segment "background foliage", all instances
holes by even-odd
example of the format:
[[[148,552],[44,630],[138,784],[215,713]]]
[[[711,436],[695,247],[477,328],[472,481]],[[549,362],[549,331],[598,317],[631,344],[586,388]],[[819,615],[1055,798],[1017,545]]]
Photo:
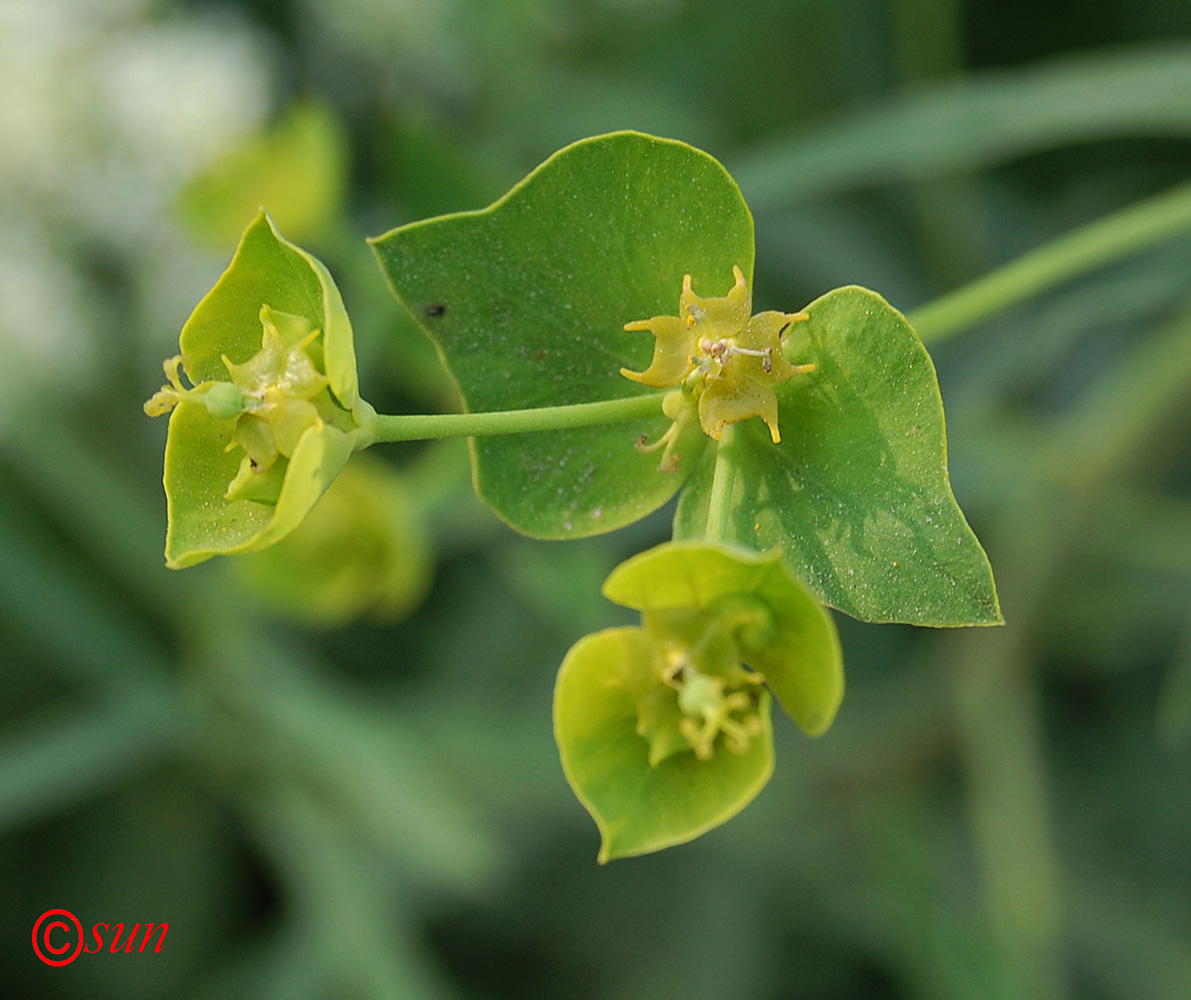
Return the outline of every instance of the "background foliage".
[[[161,425],[139,414],[192,306],[214,281],[259,202],[335,272],[356,327],[365,395],[384,412],[416,412],[454,405],[432,352],[390,297],[362,237],[435,212],[482,207],[557,147],[585,135],[626,126],[684,139],[713,153],[735,174],[757,218],[757,307],[795,309],[837,284],[864,283],[907,311],[1074,226],[1187,178],[1191,154],[1191,11],[1182,0],[1091,0],[1082,4],[928,0],[752,0],[727,7],[715,0],[4,1],[0,15],[0,685],[0,963],[6,988],[23,997],[532,998],[1184,998],[1191,986],[1191,237],[1171,241],[933,348],[948,412],[954,489],[993,559],[1008,627],[951,633],[840,622],[850,690],[830,735],[809,743],[780,719],[776,776],[758,801],[733,822],[686,847],[596,868],[597,832],[564,783],[548,722],[555,668],[577,636],[632,618],[597,595],[613,564],[668,534],[667,512],[615,535],[564,545],[517,538],[473,499],[461,443],[383,448],[433,553],[433,578],[399,582],[381,617],[331,630],[288,624],[254,573],[216,562],[178,575],[162,567]],[[61,971],[40,965],[28,946],[35,917],[58,905],[93,921],[169,921],[168,945],[159,956],[85,956]],[[429,585],[423,605],[392,622]]]

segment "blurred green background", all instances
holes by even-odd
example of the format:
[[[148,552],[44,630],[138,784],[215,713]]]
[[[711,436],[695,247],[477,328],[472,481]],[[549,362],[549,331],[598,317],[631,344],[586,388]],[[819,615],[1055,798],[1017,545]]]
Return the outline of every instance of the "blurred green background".
[[[863,283],[907,311],[1076,226],[1182,181],[1191,173],[1191,7],[1183,0],[737,0],[0,0],[0,888],[0,983],[20,998],[566,999],[571,1000],[934,998],[1181,1000],[1191,995],[1191,236],[1170,241],[1041,297],[934,349],[949,420],[953,484],[997,571],[1007,628],[945,632],[840,622],[850,689],[833,730],[813,743],[779,719],[777,774],[742,816],[690,845],[598,868],[596,828],[565,785],[550,731],[551,688],[562,654],[582,633],[627,619],[597,593],[617,561],[668,536],[667,511],[614,536],[563,545],[517,538],[473,499],[461,442],[377,448],[389,505],[342,532],[316,532],[272,564],[216,562],[177,574],[164,569],[163,422],[140,414],[187,315],[221,271],[259,203],[336,274],[357,331],[364,395],[384,412],[447,410],[456,404],[431,350],[389,295],[362,238],[429,214],[484,206],[555,149],[585,135],[628,127],[686,140],[714,154],[735,174],[757,218],[759,307],[794,309],[836,284]],[[84,955],[62,970],[42,965],[29,947],[33,921],[54,906],[92,922],[169,922],[161,955]],[[323,567],[326,615],[295,623],[319,578],[299,567]],[[376,562],[346,559],[354,537]]]

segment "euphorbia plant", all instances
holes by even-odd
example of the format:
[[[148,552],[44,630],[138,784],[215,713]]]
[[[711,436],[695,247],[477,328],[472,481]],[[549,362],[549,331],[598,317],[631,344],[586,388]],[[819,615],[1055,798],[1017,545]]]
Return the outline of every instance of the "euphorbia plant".
[[[752,312],[753,232],[751,216],[734,182],[714,159],[684,144],[630,132],[577,142],[558,153],[490,208],[406,225],[372,241],[395,295],[432,338],[464,401],[465,414],[381,417],[358,398],[348,319],[326,269],[260,218],[250,227],[230,268],[183,329],[181,362],[193,387],[175,377],[146,408],[173,411],[165,465],[170,514],[166,561],[176,567],[272,544],[294,528],[354,451],[378,442],[468,435],[477,494],[513,528],[533,537],[563,539],[610,531],[640,519],[679,492],[673,540],[627,561],[606,580],[605,596],[642,613],[641,626],[588,635],[567,654],[555,690],[555,729],[566,776],[602,831],[601,861],[687,841],[735,814],[762,788],[772,768],[772,698],[812,737],[828,729],[844,692],[839,646],[827,605],[864,620],[943,626],[996,624],[1001,618],[988,561],[954,500],[948,480],[942,404],[931,360],[906,319],[873,292],[851,286],[828,293],[797,312]]]

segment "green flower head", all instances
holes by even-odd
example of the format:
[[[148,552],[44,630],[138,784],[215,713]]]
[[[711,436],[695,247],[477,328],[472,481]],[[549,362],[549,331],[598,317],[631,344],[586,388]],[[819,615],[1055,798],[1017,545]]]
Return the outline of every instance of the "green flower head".
[[[274,543],[298,525],[356,448],[367,441],[376,417],[370,406],[359,399],[352,333],[339,293],[323,264],[282,237],[264,212],[246,230],[231,265],[187,321],[180,336],[181,354],[165,361],[167,383],[143,407],[151,417],[171,413],[166,448],[164,479],[168,506],[166,565],[181,569],[217,555],[252,551]]]
[[[653,360],[643,373],[621,368],[623,376],[652,387],[682,386],[697,399],[699,421],[704,432],[718,441],[726,425],[758,415],[767,425],[774,443],[779,443],[778,402],[772,386],[814,369],[814,365],[793,365],[783,357],[783,334],[792,323],[809,319],[806,313],[763,312],[753,316],[751,298],[742,269],[734,266],[735,285],[724,298],[701,298],[693,292],[691,275],[685,275],[677,316],[659,316],[626,324],[626,331],[648,331],[656,337]]]
[[[624,563],[604,583],[605,596],[642,613],[642,626],[610,629],[585,637],[570,650],[560,670],[555,693],[555,732],[566,777],[602,832],[601,860],[644,853],[690,840],[738,813],[765,785],[773,768],[771,703],[775,699],[808,735],[819,735],[830,726],[843,694],[843,675],[837,636],[828,613],[787,570],[778,553],[763,555],[701,541],[665,543]]]

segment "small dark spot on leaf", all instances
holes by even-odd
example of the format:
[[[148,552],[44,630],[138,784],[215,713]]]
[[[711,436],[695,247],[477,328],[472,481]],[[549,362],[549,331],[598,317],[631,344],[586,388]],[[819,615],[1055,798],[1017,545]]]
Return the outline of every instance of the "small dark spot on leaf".
[[[443,316],[446,311],[446,306],[441,303],[431,303],[425,307],[424,312],[428,318],[437,318]]]
[[[535,356],[537,361],[542,362],[548,358],[549,354],[546,350],[539,350]]]

